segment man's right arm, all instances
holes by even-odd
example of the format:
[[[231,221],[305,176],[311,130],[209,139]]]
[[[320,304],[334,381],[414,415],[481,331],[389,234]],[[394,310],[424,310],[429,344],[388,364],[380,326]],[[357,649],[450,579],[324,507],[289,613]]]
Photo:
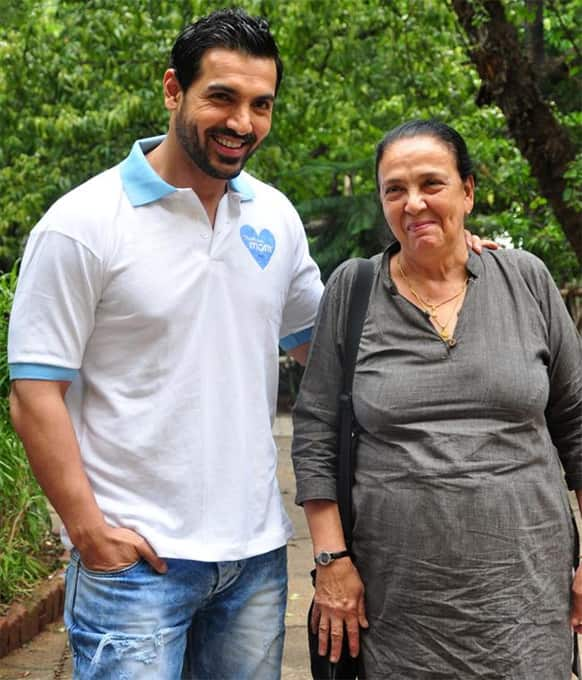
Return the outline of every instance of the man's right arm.
[[[129,529],[111,527],[105,521],[84,470],[77,440],[65,401],[65,395],[70,383],[61,381],[37,380],[15,380],[12,384],[10,399],[10,411],[14,429],[22,440],[32,469],[39,483],[63,522],[71,540],[79,552],[84,566],[99,571],[111,571],[125,567],[142,557],[159,573],[166,572],[166,566],[143,537]]]

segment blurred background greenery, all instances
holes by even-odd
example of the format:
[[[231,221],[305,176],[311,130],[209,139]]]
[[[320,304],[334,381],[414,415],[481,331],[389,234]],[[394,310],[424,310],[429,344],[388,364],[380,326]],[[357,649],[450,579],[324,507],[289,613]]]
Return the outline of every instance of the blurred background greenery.
[[[373,159],[375,146],[386,130],[407,118],[436,116],[458,128],[466,138],[476,163],[480,183],[470,229],[528,249],[542,257],[561,286],[580,276],[582,257],[582,156],[582,68],[580,40],[582,0],[285,0],[248,0],[238,3],[248,11],[268,17],[285,62],[285,75],[276,107],[273,131],[248,169],[285,192],[298,207],[310,235],[313,252],[325,276],[344,258],[378,251],[386,230],[374,194]],[[38,0],[0,1],[0,268],[9,271],[31,226],[55,199],[92,175],[124,159],[134,139],[164,132],[167,120],[160,84],[171,44],[183,25],[208,11],[225,6],[224,0]],[[542,150],[561,131],[560,150],[566,160],[542,186],[529,162],[523,157],[505,113],[498,105],[500,81],[508,94],[517,91],[531,76],[557,128],[532,131],[531,147]],[[480,78],[470,56],[475,47],[496,50],[486,39],[510,27],[519,41],[509,56],[497,53],[487,61],[491,82]],[[562,193],[578,217],[577,232],[555,215],[547,196],[555,179],[565,181]],[[460,25],[469,8],[478,34],[472,35]],[[522,124],[535,114],[530,102],[523,101]],[[502,23],[493,11],[504,10]]]

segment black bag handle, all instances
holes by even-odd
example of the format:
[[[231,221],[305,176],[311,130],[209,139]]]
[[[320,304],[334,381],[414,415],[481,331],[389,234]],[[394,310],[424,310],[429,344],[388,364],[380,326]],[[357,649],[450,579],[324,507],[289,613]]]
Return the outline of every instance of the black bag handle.
[[[368,259],[358,259],[355,277],[350,291],[343,358],[343,380],[342,389],[339,399],[338,417],[337,464],[337,499],[346,545],[350,550],[352,539],[352,493],[355,447],[357,440],[357,422],[354,415],[352,403],[352,387],[357,355],[374,277],[374,264]]]
[[[573,636],[572,672],[578,680],[582,680],[582,665],[579,650],[579,636],[574,631]],[[580,538],[576,521],[573,513],[572,516],[572,520],[574,535],[574,546],[573,567],[574,573],[580,564]]]

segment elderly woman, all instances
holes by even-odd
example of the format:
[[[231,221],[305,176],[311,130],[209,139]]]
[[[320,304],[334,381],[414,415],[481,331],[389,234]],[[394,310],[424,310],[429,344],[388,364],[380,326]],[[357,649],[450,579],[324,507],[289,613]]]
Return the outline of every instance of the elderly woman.
[[[465,142],[455,130],[435,121],[410,121],[391,131],[378,146],[376,167],[379,195],[387,221],[396,239],[383,254],[374,257],[375,275],[357,359],[353,389],[354,413],[361,428],[353,489],[354,535],[351,553],[318,566],[313,625],[318,627],[320,651],[337,658],[345,629],[353,655],[359,652],[359,677],[398,680],[467,680],[481,678],[501,680],[570,680],[573,629],[582,621],[582,572],[572,573],[575,537],[566,484],[582,498],[582,343],[546,267],[532,255],[518,250],[467,252],[463,222],[473,208],[475,179]],[[353,260],[337,268],[327,285],[295,414],[293,456],[297,480],[297,502],[304,505],[315,553],[345,551],[335,492],[337,401],[342,379],[341,350],[345,334],[346,306],[355,271]]]

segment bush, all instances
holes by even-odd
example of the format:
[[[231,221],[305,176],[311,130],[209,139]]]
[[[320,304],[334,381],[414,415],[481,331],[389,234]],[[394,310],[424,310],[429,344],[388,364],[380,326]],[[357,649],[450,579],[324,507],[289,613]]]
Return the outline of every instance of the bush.
[[[8,408],[9,381],[6,350],[9,311],[11,307],[16,279],[16,269],[0,276],[0,547],[0,608],[19,596],[27,593],[37,581],[54,569],[56,565],[51,534],[51,523],[45,497],[33,476],[21,444],[10,424]]]

